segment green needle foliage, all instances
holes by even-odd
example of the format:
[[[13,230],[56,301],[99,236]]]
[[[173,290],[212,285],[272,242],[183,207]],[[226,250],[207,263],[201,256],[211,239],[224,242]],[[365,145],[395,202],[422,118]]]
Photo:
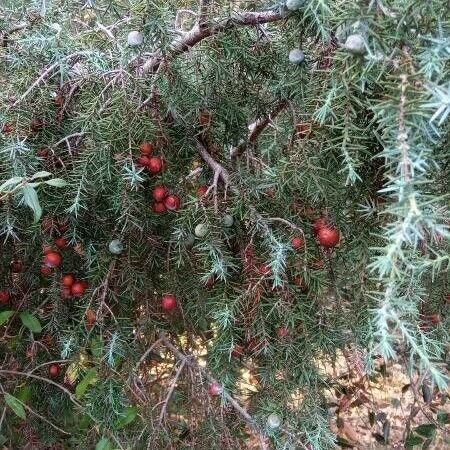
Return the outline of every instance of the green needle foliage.
[[[337,1],[139,0],[2,0],[0,7],[0,444],[22,449],[28,441],[38,448],[204,449],[241,448],[255,435],[261,448],[327,450],[335,447],[335,437],[330,430],[327,396],[335,381],[323,368],[346,354],[371,377],[382,359],[398,359],[427,386],[446,389],[445,354],[449,325],[449,198],[450,162],[448,117],[450,113],[448,2],[444,0]],[[326,246],[312,226],[319,218],[340,235],[339,244]],[[138,149],[143,142],[150,142],[163,170],[150,171]],[[158,205],[151,195],[158,185],[168,189]],[[162,306],[165,293],[176,296],[175,309]],[[222,388],[218,399],[207,392],[214,379]],[[63,258],[61,263],[48,263],[49,247]],[[303,51],[304,61],[295,61],[289,55],[294,48]],[[271,426],[267,418],[276,412],[282,426]],[[250,391],[241,382],[249,372],[254,380]],[[63,275],[72,274],[76,284],[65,284]],[[302,239],[297,250],[290,241],[295,237]]]

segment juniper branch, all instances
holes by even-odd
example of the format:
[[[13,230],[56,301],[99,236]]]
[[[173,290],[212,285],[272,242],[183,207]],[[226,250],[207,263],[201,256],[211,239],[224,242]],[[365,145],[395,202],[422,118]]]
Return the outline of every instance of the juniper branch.
[[[198,23],[188,32],[173,40],[170,46],[171,50],[167,56],[164,55],[161,49],[157,50],[153,56],[142,64],[139,71],[144,74],[151,73],[158,69],[163,60],[172,58],[187,51],[191,48],[205,39],[228,29],[238,26],[255,26],[261,24],[273,22],[280,20],[284,17],[278,11],[265,11],[261,12],[236,12],[230,17],[215,19],[211,25],[202,25]]]

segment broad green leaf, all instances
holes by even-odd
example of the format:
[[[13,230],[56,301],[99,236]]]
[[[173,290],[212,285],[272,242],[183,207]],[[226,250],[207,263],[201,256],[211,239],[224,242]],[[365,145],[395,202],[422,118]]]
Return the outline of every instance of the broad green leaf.
[[[56,179],[53,179],[45,181],[45,184],[56,187],[63,187],[67,185],[68,184],[64,179],[58,178],[54,178]]]
[[[27,384],[23,386],[23,387],[16,391],[14,393],[17,399],[24,403],[26,403],[31,397],[32,390],[30,385]]]
[[[34,316],[28,312],[23,312],[21,313],[20,314],[20,318],[24,326],[34,333],[39,333],[42,331],[42,327],[38,319]]]
[[[23,196],[25,204],[32,209],[34,216],[34,222],[38,222],[42,214],[42,209],[38,197],[36,190],[28,184],[23,187]]]
[[[84,395],[87,389],[90,384],[94,384],[97,380],[97,370],[94,368],[89,370],[85,376],[77,386],[75,391],[77,399],[81,399]]]
[[[10,407],[17,416],[24,420],[26,419],[26,413],[20,401],[15,397],[8,393],[5,393],[4,396],[6,404]]]
[[[0,326],[7,322],[13,315],[14,313],[14,311],[11,311],[10,310],[6,311],[0,312]]]
[[[448,413],[445,411],[439,411],[437,414],[437,420],[440,424],[447,425],[445,424],[450,424],[450,413]]]
[[[138,413],[138,412],[137,408],[133,406],[126,407],[122,415],[117,421],[115,425],[116,430],[117,429],[121,429],[132,422],[136,417]]]
[[[420,425],[414,429],[414,432],[420,435],[421,436],[428,438],[432,437],[434,434],[436,429],[436,425],[432,424],[424,424]]]
[[[405,449],[408,450],[412,450],[415,446],[420,445],[423,443],[423,439],[421,437],[410,434],[406,439],[404,445]]]
[[[110,440],[104,437],[96,444],[95,450],[113,450],[112,444],[111,444]]]
[[[35,180],[35,179],[47,177],[53,175],[50,172],[46,171],[40,171],[36,173],[31,177],[31,180]]]
[[[0,192],[8,191],[11,190],[6,188],[8,188],[16,185],[23,181],[23,177],[13,177],[3,182],[4,183],[0,185]]]

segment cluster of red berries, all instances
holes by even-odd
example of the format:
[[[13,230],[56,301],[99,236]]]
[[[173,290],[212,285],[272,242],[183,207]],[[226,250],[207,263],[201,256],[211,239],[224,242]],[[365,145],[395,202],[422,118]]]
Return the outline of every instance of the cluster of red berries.
[[[152,194],[154,201],[152,207],[153,211],[157,214],[164,214],[167,210],[171,211],[175,211],[179,209],[181,205],[181,200],[179,196],[170,193],[166,186],[160,185],[155,187]]]
[[[163,159],[159,156],[153,155],[154,148],[152,144],[148,142],[144,141],[139,148],[140,152],[140,156],[137,161],[139,165],[145,168],[152,174],[157,174],[161,172],[165,167],[165,163]]]
[[[320,245],[326,248],[330,249],[335,247],[339,243],[340,239],[340,233],[336,228],[329,224],[327,220],[323,218],[320,218],[315,221],[313,225],[313,231]]]
[[[62,299],[69,299],[73,297],[82,297],[84,294],[88,286],[87,282],[84,280],[77,280],[73,274],[65,274],[61,279],[61,290],[60,295]]]

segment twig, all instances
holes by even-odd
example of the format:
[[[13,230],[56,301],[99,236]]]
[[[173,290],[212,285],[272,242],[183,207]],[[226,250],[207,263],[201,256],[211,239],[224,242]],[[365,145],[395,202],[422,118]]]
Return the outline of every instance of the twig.
[[[164,345],[172,352],[177,359],[183,362],[184,361],[186,365],[201,372],[209,383],[218,383],[198,362],[192,355],[187,355],[182,352],[176,347],[172,343],[168,338],[165,333],[161,332],[160,331],[159,336]],[[222,395],[244,419],[248,424],[261,438],[261,449],[267,449],[265,442],[265,437],[263,432],[249,413],[226,391],[222,389]]]
[[[90,54],[93,52],[91,51],[79,51],[81,52],[76,52],[68,55],[48,67],[42,73],[31,85],[21,96],[20,98],[13,103],[12,107],[16,106],[22,101],[53,72],[62,62],[62,61],[66,61],[75,58],[75,57]]]
[[[205,197],[209,195],[212,190],[213,194],[215,210],[217,213],[218,209],[217,190],[219,179],[223,179],[222,180],[225,186],[225,192],[230,184],[229,181],[230,177],[228,172],[222,165],[212,158],[212,157],[200,140],[197,139],[197,149],[203,159],[209,166],[213,171],[213,182],[208,188],[205,194]],[[232,188],[234,193],[235,189]]]
[[[141,357],[136,365],[134,370],[135,372],[138,370],[140,366],[151,352],[161,343],[161,339],[157,339],[144,353]]]
[[[22,376],[39,380],[53,385],[59,389],[67,394],[72,402],[78,407],[82,408],[82,405],[74,398],[74,394],[66,388],[50,379],[29,373],[22,372],[18,371],[0,369],[0,375],[11,375]]]
[[[79,133],[74,133],[67,136],[61,139],[52,146],[57,147],[60,145],[65,142],[68,148],[70,154],[72,152],[69,140],[75,138],[79,138],[89,133],[86,132],[77,132]]]
[[[115,41],[115,37],[109,29],[102,24],[101,23],[97,21],[96,24],[97,27],[111,39],[109,40]]]
[[[140,71],[144,74],[154,72],[159,66],[165,58],[172,58],[187,51],[194,46],[203,40],[224,30],[238,26],[254,26],[259,24],[277,21],[284,18],[278,11],[264,11],[262,12],[245,12],[235,13],[230,17],[222,18],[213,20],[213,24],[209,26],[201,26],[197,23],[191,30],[180,37],[173,40],[170,46],[171,50],[166,57],[160,49],[140,67]]]
[[[186,364],[186,358],[181,361],[180,367],[179,367],[173,380],[172,381],[162,407],[159,418],[159,423],[160,427],[166,414],[167,409],[174,390],[176,386],[177,381],[181,374],[183,369]]]
[[[1,45],[6,48],[8,44],[9,38],[10,35],[16,32],[26,28],[32,24],[28,22],[24,22],[16,25],[8,30],[5,31],[1,37]]]
[[[258,138],[262,132],[273,120],[282,110],[286,108],[288,104],[287,100],[283,99],[277,103],[272,111],[266,115],[258,119],[249,126],[249,133],[246,139],[241,141],[237,146],[232,148],[230,154],[231,158],[233,159],[238,157],[244,153],[246,149],[248,143],[254,143]]]
[[[1,431],[4,418],[6,414],[6,405],[3,409],[2,414],[0,418],[0,431]]]
[[[23,407],[31,413],[39,418],[48,424],[53,428],[63,434],[67,435],[71,435],[72,434],[60,428],[54,424],[48,419],[35,411],[30,407],[28,405],[17,399],[22,405]]]
[[[67,360],[59,360],[49,361],[41,364],[35,367],[28,372],[30,374],[31,374],[39,369],[39,368],[51,365],[51,364],[68,363],[72,362],[72,360]]]
[[[283,218],[275,217],[271,217],[266,220],[268,221],[275,222],[279,222],[284,224],[295,230],[297,230],[304,234],[303,229],[291,222]]]

